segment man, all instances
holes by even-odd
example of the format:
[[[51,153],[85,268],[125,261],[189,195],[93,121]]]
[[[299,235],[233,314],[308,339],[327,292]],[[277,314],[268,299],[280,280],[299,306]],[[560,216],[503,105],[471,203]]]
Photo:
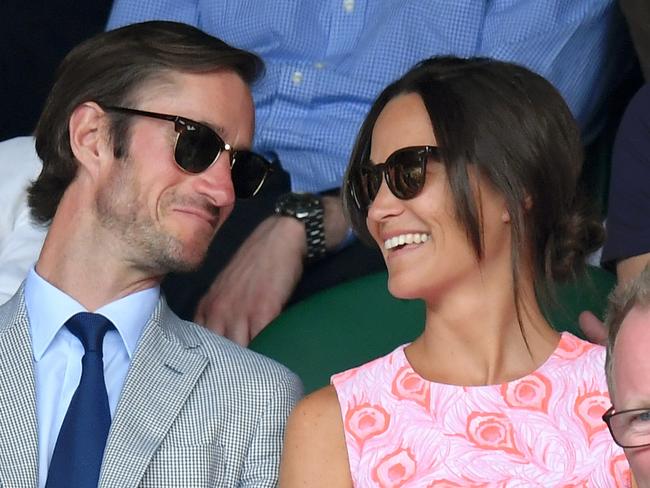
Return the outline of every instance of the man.
[[[650,261],[650,221],[648,217],[650,210],[650,195],[647,190],[647,182],[650,175],[650,84],[644,84],[629,102],[617,131],[613,149],[607,216],[607,237],[603,248],[601,260],[604,266],[615,271],[619,283],[626,283],[637,277]],[[607,335],[607,331],[602,322],[590,312],[583,312],[580,317],[580,326],[592,341],[605,344]]]
[[[236,193],[253,194],[267,171],[246,148],[250,147],[254,126],[252,101],[248,87],[262,68],[257,56],[231,47],[191,27],[169,22],[150,22],[99,35],[75,48],[63,62],[35,132],[37,152],[43,161],[43,170],[29,191],[29,203],[36,220],[51,223],[39,259],[16,296],[0,308],[0,420],[0,482],[3,486],[54,487],[217,486],[275,486],[285,420],[299,393],[299,381],[286,369],[174,315],[160,296],[159,283],[167,272],[192,269],[200,264],[215,233],[231,211]]]
[[[218,239],[244,243],[230,249],[216,241],[199,273],[172,276],[163,284],[173,309],[245,345],[280,312],[290,296],[294,300],[314,290],[383,267],[379,254],[370,254],[358,243],[346,247],[346,225],[335,189],[340,187],[355,136],[376,94],[416,62],[436,54],[492,57],[522,64],[548,78],[561,91],[579,122],[586,140],[590,142],[603,121],[596,117],[626,66],[624,25],[614,0],[464,0],[460,1],[420,0],[399,3],[392,0],[290,1],[261,2],[254,0],[115,0],[108,24],[109,28],[148,19],[168,19],[189,23],[264,57],[268,76],[253,88],[258,123],[255,138],[256,150],[277,158],[290,177],[275,193],[248,205],[239,205]]]
[[[607,220],[608,235],[603,250],[602,261],[604,265],[615,269],[619,282],[627,282],[636,277],[650,261],[650,221],[648,217],[650,206],[646,183],[650,174],[650,84],[645,84],[634,95],[626,109],[617,132],[613,150]]]
[[[614,440],[624,449],[638,486],[642,488],[650,488],[650,380],[650,357],[648,350],[650,343],[650,265],[633,281],[620,285],[611,296],[606,321],[609,332],[609,341],[607,347],[606,371],[609,390],[613,406],[604,416]]]

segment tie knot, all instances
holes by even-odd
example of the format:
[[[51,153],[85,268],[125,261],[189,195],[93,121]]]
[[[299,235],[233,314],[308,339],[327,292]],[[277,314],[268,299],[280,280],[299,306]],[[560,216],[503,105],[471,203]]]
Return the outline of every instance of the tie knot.
[[[112,323],[105,317],[99,314],[85,312],[81,312],[74,315],[66,321],[65,325],[71,333],[75,335],[81,342],[84,348],[85,352],[97,352],[102,353],[102,347],[103,339],[107,331],[114,327]]]

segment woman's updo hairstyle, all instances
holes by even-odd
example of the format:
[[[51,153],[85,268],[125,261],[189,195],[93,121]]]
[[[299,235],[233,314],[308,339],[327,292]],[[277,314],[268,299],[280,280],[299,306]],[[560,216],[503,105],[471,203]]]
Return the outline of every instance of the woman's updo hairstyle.
[[[401,94],[414,93],[421,97],[429,115],[452,192],[457,219],[465,229],[479,259],[484,255],[478,204],[473,195],[468,174],[468,166],[473,164],[504,198],[511,218],[513,278],[517,297],[518,274],[522,256],[529,255],[532,262],[536,291],[545,297],[552,296],[552,283],[573,279],[584,270],[585,256],[599,246],[603,238],[602,226],[577,188],[583,157],[580,133],[572,114],[558,91],[544,78],[521,66],[484,58],[435,57],[421,62],[382,92],[374,103],[359,132],[346,173],[343,191],[344,204],[353,228],[363,238],[369,239],[366,223],[367,209],[357,206],[351,182],[362,164],[368,163],[373,128],[380,113],[389,101]]]

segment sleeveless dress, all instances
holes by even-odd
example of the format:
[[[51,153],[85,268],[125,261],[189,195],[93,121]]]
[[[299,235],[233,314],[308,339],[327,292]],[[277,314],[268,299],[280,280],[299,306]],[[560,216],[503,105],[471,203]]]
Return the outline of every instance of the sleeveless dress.
[[[555,351],[536,371],[524,377],[504,384],[466,387],[430,382],[419,376],[411,367],[401,346],[389,354],[359,367],[334,375],[331,380],[339,399],[352,478],[356,487],[541,487],[631,487],[629,466],[621,448],[615,445],[601,416],[610,405],[604,372],[605,349],[564,332]]]

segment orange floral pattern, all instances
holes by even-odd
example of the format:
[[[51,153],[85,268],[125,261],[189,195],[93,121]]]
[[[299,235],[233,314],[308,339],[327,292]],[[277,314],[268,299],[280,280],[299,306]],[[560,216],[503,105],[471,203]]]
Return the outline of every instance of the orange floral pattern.
[[[577,358],[584,354],[591,346],[591,344],[580,339],[572,335],[567,335],[559,344],[556,351],[556,355],[562,358],[569,359]]]
[[[419,404],[424,408],[428,409],[430,396],[429,387],[429,383],[412,370],[409,366],[405,366],[398,371],[393,381],[392,388],[392,392],[396,398],[404,400],[412,400]]]
[[[383,488],[395,488],[403,486],[412,478],[415,473],[415,461],[412,455],[408,450],[400,448],[379,460],[372,473],[372,478],[377,484]]]
[[[513,408],[524,408],[536,411],[546,412],[548,407],[548,401],[552,392],[552,386],[548,378],[541,374],[536,372],[518,381],[504,384],[501,387],[501,393],[506,403]]]
[[[345,430],[351,434],[359,444],[363,444],[367,439],[385,432],[388,426],[389,416],[387,412],[380,406],[375,406],[366,403],[355,406],[347,411],[345,422]]]
[[[614,458],[610,462],[610,473],[614,480],[615,480],[616,486],[623,486],[627,481],[629,477],[629,466],[626,458],[624,454],[620,454]]]
[[[537,486],[606,488],[630,486],[630,471],[622,450],[614,444],[600,416],[609,405],[603,369],[605,350],[564,332],[556,350],[538,370],[520,379],[501,385],[464,387],[428,382],[412,369],[401,346],[388,355],[355,369],[353,374],[346,372],[331,377],[341,406],[351,472],[356,487],[504,487]]]
[[[574,409],[576,416],[582,421],[585,432],[590,440],[600,431],[605,430],[606,426],[602,420],[602,416],[609,407],[610,404],[608,392],[592,391],[579,396],[575,399]]]
[[[521,454],[514,444],[513,433],[513,427],[508,417],[499,413],[484,413],[475,411],[470,414],[467,421],[467,438],[476,446],[485,450],[502,450],[517,455]]]

